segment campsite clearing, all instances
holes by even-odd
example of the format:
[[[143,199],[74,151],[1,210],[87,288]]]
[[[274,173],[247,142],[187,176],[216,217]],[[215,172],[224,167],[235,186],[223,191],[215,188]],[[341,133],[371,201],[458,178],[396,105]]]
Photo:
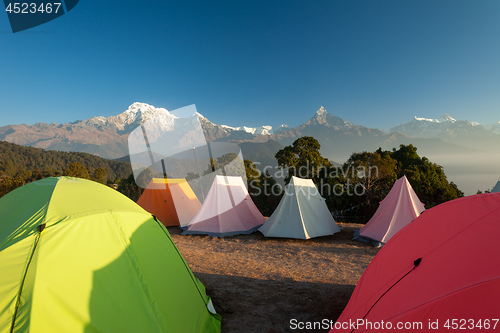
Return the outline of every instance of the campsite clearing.
[[[173,240],[194,273],[206,287],[208,296],[212,297],[216,310],[222,317],[222,333],[240,332],[327,332],[327,330],[292,330],[290,321],[295,319],[299,322],[323,321],[323,319],[335,321],[344,309],[358,280],[379,249],[374,248],[371,244],[352,241],[353,231],[363,225],[337,223],[344,229],[334,235],[305,240],[277,238],[266,238],[260,232],[223,238],[215,238],[203,235],[180,236],[181,229],[174,227],[168,228]]]

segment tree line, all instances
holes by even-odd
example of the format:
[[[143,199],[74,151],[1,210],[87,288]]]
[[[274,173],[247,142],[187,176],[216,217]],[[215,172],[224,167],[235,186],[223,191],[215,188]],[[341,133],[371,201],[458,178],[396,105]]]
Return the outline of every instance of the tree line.
[[[274,178],[283,178],[286,185],[293,176],[312,179],[325,199],[328,207],[338,219],[348,222],[367,222],[377,209],[379,204],[389,192],[396,180],[405,175],[421,201],[429,208],[441,203],[464,195],[453,182],[449,182],[442,167],[417,154],[417,148],[412,145],[403,145],[391,151],[360,152],[352,154],[343,165],[335,165],[321,155],[319,142],[312,137],[303,137],[296,140],[293,144],[278,151],[275,156],[281,172],[277,175],[258,171],[254,163],[248,160],[243,160],[248,183],[248,191],[256,205],[264,216],[270,216],[278,205],[283,194],[283,188]],[[89,179],[112,186],[136,202],[144,189],[137,186],[130,163],[107,160],[94,155],[85,153],[50,151],[31,147],[25,147],[6,142],[0,141],[0,197],[10,191],[29,182],[52,176],[69,176]],[[202,169],[204,174],[220,168],[235,168],[230,162],[236,159],[235,154],[228,154],[213,160],[206,170]],[[187,180],[196,179],[199,175],[189,174]]]
[[[319,142],[312,137],[303,137],[296,140],[292,145],[288,146],[277,152],[276,158],[286,184],[293,176],[312,179],[321,194],[325,199],[329,209],[341,220],[349,222],[367,222],[378,208],[379,204],[389,192],[397,179],[406,176],[417,195],[426,208],[430,208],[443,202],[464,196],[455,183],[448,181],[442,166],[433,163],[425,157],[420,157],[417,153],[417,148],[412,145],[400,145],[399,149],[384,151],[380,148],[374,152],[361,152],[353,153],[343,165],[334,165],[327,159],[321,156]],[[249,178],[256,178],[250,174]],[[249,169],[256,168],[250,165]]]
[[[121,180],[128,177],[132,172],[130,163],[110,160],[99,157],[91,154],[78,152],[67,152],[47,150],[31,147],[27,147],[3,141],[0,141],[0,196],[4,195],[10,191],[27,183],[47,177],[60,176],[72,176],[94,180],[106,184],[120,184]]]

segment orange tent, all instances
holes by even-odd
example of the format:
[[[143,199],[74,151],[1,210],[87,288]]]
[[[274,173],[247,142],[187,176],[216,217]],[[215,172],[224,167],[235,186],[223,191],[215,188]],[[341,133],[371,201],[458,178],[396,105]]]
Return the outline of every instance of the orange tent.
[[[171,179],[153,178],[137,202],[143,208],[155,216],[166,226],[172,226],[187,225],[195,216],[201,207],[201,204],[188,183],[185,179]]]

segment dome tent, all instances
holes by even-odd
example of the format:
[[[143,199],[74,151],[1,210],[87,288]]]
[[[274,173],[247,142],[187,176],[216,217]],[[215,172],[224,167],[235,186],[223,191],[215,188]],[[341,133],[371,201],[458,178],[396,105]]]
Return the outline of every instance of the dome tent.
[[[264,223],[265,219],[256,206],[249,195],[242,178],[237,176],[228,176],[216,175],[212,185],[199,212],[189,224],[183,228],[183,235],[198,234],[205,234],[215,237],[222,237],[243,234],[250,234]]]
[[[183,226],[189,224],[202,206],[189,184],[184,178],[180,179],[175,179],[153,178],[150,182],[136,203],[155,216],[166,226]]]
[[[396,328],[397,323],[423,323],[423,328],[417,331],[437,331],[428,328],[429,323],[439,321],[439,330],[445,330],[447,321],[451,327],[453,319],[461,319],[472,320],[475,325],[489,319],[492,328],[500,310],[498,295],[500,288],[500,266],[495,263],[500,255],[500,247],[497,239],[500,232],[500,193],[490,193],[470,196],[449,201],[427,210],[390,240],[373,259],[358,282],[349,302],[336,323],[336,329],[331,331],[360,332],[380,331],[381,322]],[[359,319],[364,319],[364,324],[353,330],[345,325],[341,330],[342,323],[355,322]],[[367,326],[368,322],[377,324],[379,328]]]
[[[197,280],[176,248],[164,226],[131,200],[113,189],[91,181],[75,178],[62,177],[43,179],[18,188],[0,199],[0,290],[0,332],[220,332],[220,316],[216,314],[202,284]]]
[[[424,205],[422,204],[405,176],[403,176],[395,182],[389,193],[380,203],[380,205],[372,218],[359,230],[354,233],[354,240],[369,242],[378,247],[384,244],[400,230],[419,216],[421,212],[425,210]]]
[[[340,231],[325,203],[325,199],[321,197],[317,188],[311,179],[303,179],[292,176],[292,177],[278,206],[271,216],[259,230],[267,237],[279,237],[305,239],[322,236],[331,235]]]

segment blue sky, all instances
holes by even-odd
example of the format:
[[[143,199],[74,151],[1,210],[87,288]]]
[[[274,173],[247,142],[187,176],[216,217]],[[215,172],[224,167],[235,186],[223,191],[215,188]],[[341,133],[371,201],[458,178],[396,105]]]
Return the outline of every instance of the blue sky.
[[[12,34],[6,13],[0,15],[0,98],[1,112],[0,125],[42,122],[66,122],[98,116],[109,116],[121,113],[136,100],[172,110],[195,103],[199,112],[218,124],[255,126],[288,124],[295,126],[309,119],[321,105],[331,113],[357,124],[384,129],[410,120],[415,116],[436,118],[447,112],[457,119],[465,119],[486,124],[500,121],[500,0],[463,1],[459,0],[441,1],[360,0],[348,1],[147,1],[81,1],[74,9],[56,20],[24,32]]]

